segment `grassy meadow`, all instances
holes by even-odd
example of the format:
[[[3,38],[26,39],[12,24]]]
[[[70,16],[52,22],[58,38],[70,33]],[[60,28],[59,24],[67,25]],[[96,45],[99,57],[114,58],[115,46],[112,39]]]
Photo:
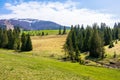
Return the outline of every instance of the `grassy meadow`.
[[[116,45],[114,42],[114,47],[112,48],[108,48],[108,46],[105,46],[105,50],[107,54],[112,55],[115,53],[118,55],[120,55],[120,41],[118,41]]]
[[[0,53],[0,80],[109,80],[119,80],[120,72],[119,70],[113,69],[104,68],[88,66],[81,65],[78,63],[65,62],[54,59],[51,59],[51,58],[39,55],[32,55],[36,53],[32,52],[29,52],[19,53],[9,50],[2,50],[1,48]],[[40,53],[38,54],[42,54],[44,53]]]
[[[65,62],[59,59],[62,56],[64,56],[64,53],[63,46],[65,42],[67,35],[57,35],[55,34],[57,33],[46,36],[33,36],[31,37],[33,45],[33,51],[27,52],[16,52],[12,50],[8,50],[0,49],[0,80],[119,80],[120,76],[120,70],[118,69],[114,69],[98,67],[81,65],[78,63]],[[110,49],[109,50],[106,46],[106,53],[111,54],[116,50],[117,53],[119,46],[120,43],[117,43],[114,48]]]
[[[31,31],[22,31],[26,34],[30,34],[35,36],[36,35],[41,35],[42,33],[43,31],[45,36],[48,32],[48,35],[57,35],[59,31],[60,30],[33,30]],[[70,30],[68,29],[66,30],[67,34]],[[63,31],[62,29],[61,32]]]

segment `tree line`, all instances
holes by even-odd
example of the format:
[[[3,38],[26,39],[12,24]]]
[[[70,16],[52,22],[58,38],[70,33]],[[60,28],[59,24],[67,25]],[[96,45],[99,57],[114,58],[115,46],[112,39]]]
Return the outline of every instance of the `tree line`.
[[[120,23],[117,24],[116,22],[113,28],[108,27],[105,23],[101,23],[100,27],[99,25],[98,27],[97,23],[95,23],[91,26],[87,26],[85,29],[83,25],[80,26],[80,25],[73,26],[72,24],[71,29],[67,37],[66,41],[64,45],[64,49],[67,54],[67,58],[68,58],[73,61],[79,61],[80,53],[87,52],[89,52],[89,57],[96,58],[101,58],[101,59],[105,57],[105,53],[104,48],[105,45],[109,45],[109,48],[115,47],[114,46],[113,42],[115,41],[117,44],[117,40],[120,40]]]
[[[11,30],[6,30],[6,28],[0,28],[0,48],[10,49],[14,50],[23,51],[28,51],[32,50],[32,44],[31,40],[30,35],[25,35],[23,32],[21,36],[21,32],[19,28],[20,27],[15,27],[14,30],[9,29]]]

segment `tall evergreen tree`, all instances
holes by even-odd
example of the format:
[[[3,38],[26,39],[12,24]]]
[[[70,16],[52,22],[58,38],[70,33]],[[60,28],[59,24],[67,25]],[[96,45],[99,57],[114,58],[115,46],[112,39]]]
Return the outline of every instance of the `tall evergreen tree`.
[[[98,25],[94,25],[93,28],[94,28],[93,35],[91,39],[90,53],[90,56],[96,58],[103,58],[104,54],[104,51],[103,42],[101,38],[98,33],[97,27],[96,26]]]
[[[90,50],[90,46],[91,44],[90,43],[92,35],[92,29],[88,26],[86,29],[85,39],[84,40],[83,47],[83,51],[86,52]]]
[[[14,39],[15,35],[14,37],[12,30],[9,30],[7,31],[8,35],[7,33],[8,37],[8,44],[7,48],[9,49],[13,49],[14,41],[15,37]]]
[[[13,48],[15,50],[20,50],[20,39],[19,38],[15,38]]]
[[[1,44],[2,48],[7,48],[8,42],[7,30],[4,30],[2,35]]]
[[[108,45],[111,43],[112,39],[112,32],[110,28],[106,27],[104,31],[104,39],[105,43],[103,44]]]
[[[3,34],[3,30],[4,29],[0,28],[0,49],[2,46],[2,42]]]
[[[32,49],[32,44],[31,40],[30,35],[26,35],[23,33],[21,37],[22,46],[21,47],[21,51],[31,51]]]
[[[42,32],[42,36],[44,36],[44,32]]]
[[[31,40],[30,35],[27,35],[26,47],[26,51],[31,51],[32,49],[32,44]]]
[[[26,51],[26,41],[27,39],[24,33],[23,33],[21,37],[21,43],[22,43],[21,47],[21,51]]]
[[[72,37],[71,31],[70,31],[67,37],[66,42],[64,46],[64,50],[68,53],[68,58],[69,56],[70,60],[74,60],[74,59],[73,56],[74,58],[73,53],[74,52],[73,49],[72,43],[73,45],[72,40],[71,35]]]
[[[63,32],[62,34],[66,34],[66,27],[64,25]]]
[[[83,35],[80,31],[77,41],[78,41],[78,47],[79,51],[83,52],[84,39]]]
[[[61,35],[62,31],[61,33],[61,25],[59,28],[59,33],[57,34]]]

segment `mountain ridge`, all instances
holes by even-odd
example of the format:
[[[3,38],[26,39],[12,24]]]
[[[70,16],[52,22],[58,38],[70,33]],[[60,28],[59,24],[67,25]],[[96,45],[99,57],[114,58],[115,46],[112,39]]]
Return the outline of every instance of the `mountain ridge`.
[[[40,30],[51,29],[49,30],[54,29],[59,29],[60,26],[64,26],[63,25],[50,21],[41,20],[35,19],[25,18],[27,19],[0,19],[0,25],[2,25],[6,26],[5,22],[6,20],[10,22],[8,23],[12,23],[10,24],[16,26],[14,27],[18,26],[23,29],[26,30]]]

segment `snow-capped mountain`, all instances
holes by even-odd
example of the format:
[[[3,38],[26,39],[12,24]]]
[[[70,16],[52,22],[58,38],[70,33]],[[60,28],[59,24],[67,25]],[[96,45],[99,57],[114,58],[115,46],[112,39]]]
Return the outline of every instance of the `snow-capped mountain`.
[[[47,21],[35,19],[8,19],[10,20],[6,20],[10,22],[8,23],[15,26],[18,26],[23,29],[28,30],[37,30],[50,29],[59,29],[60,26],[63,26],[61,25],[51,21]],[[1,19],[0,21],[0,25],[5,25],[5,23],[6,19]]]

